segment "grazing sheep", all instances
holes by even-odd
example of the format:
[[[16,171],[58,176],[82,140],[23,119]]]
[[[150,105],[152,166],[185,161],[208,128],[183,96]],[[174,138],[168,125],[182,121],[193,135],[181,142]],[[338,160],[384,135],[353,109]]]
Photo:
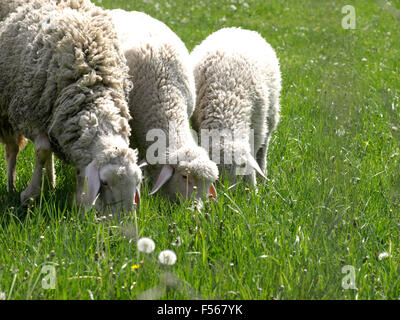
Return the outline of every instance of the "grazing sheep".
[[[19,152],[23,150],[27,143],[27,139],[23,135],[19,134],[12,136],[7,135],[9,124],[7,120],[4,123],[0,123],[0,131],[4,130],[3,134],[0,133],[0,141],[6,145],[5,152],[5,157],[7,164],[7,192],[15,192],[16,168],[16,163]],[[0,23],[7,18],[8,15],[16,11],[18,7],[23,5],[32,4],[38,8],[40,6],[47,3],[52,2],[60,8],[69,8],[83,11],[87,11],[95,9],[95,6],[88,0],[42,0],[41,2],[38,0],[9,0],[0,2]],[[56,178],[55,176],[53,154],[51,153],[48,160],[45,164],[48,181],[54,188]]]
[[[238,175],[245,175],[252,185],[256,186],[256,172],[263,177],[266,169],[266,155],[271,135],[278,123],[280,110],[279,99],[281,87],[281,78],[278,59],[272,47],[257,32],[236,28],[224,28],[210,35],[199,45],[194,49],[191,55],[194,71],[197,98],[192,120],[193,128],[199,133],[203,130],[218,130],[224,138],[224,144],[217,144],[221,150],[212,151],[221,157],[218,166],[220,173],[225,171],[231,184],[237,180]],[[256,161],[251,153],[256,155]]]
[[[111,210],[115,212],[121,208],[131,210],[141,179],[141,172],[137,164],[137,152],[129,148],[130,127],[128,122],[130,117],[126,100],[131,84],[128,80],[126,61],[119,48],[119,44],[109,16],[102,9],[96,8],[87,12],[71,9],[68,0],[64,1],[65,6],[50,2],[29,0],[27,4],[21,6],[0,25],[0,138],[6,145],[6,150],[15,150],[10,157],[15,158],[21,145],[20,137],[25,136],[34,142],[36,163],[32,179],[25,191],[21,193],[21,202],[40,193],[42,167],[52,171],[52,150],[61,159],[75,166],[77,177],[77,202],[95,206],[100,210]],[[9,172],[10,177],[13,171],[13,158]],[[87,178],[87,194],[84,186]]]
[[[129,96],[129,108],[133,118],[131,122],[132,128],[131,145],[137,147],[142,158],[146,158],[150,180],[155,184],[151,194],[160,190],[172,200],[182,195],[186,198],[193,196],[199,198],[205,194],[211,194],[215,197],[216,193],[212,183],[218,178],[218,170],[216,164],[210,160],[205,150],[197,145],[191,133],[188,114],[191,114],[194,106],[194,82],[189,54],[183,42],[163,23],[143,13],[137,12],[128,12],[121,10],[112,10],[111,14],[123,50],[129,67],[133,88]],[[164,151],[158,150],[167,161],[153,161],[149,152],[154,141],[148,141],[148,134],[155,130],[166,134],[166,147]]]

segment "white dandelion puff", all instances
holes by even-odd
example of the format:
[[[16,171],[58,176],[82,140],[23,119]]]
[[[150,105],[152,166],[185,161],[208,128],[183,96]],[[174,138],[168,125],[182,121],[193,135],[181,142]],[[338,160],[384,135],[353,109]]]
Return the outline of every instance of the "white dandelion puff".
[[[161,252],[160,253],[158,258],[160,262],[161,263],[167,265],[172,265],[176,263],[177,257],[175,253],[173,251],[169,250],[165,250]]]
[[[149,238],[140,238],[137,243],[137,247],[140,252],[149,253],[153,252],[155,248],[155,244],[153,240]]]
[[[381,261],[382,260],[390,257],[390,254],[387,252],[383,252],[378,255],[378,259]]]
[[[6,293],[5,292],[1,292],[0,290],[0,300],[6,300]]]

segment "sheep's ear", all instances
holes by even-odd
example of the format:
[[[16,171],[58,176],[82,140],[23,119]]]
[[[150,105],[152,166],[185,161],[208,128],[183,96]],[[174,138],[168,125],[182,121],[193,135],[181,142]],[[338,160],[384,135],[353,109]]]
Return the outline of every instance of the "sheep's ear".
[[[135,201],[134,199],[136,205],[138,205],[140,201],[140,192],[139,188],[136,188],[135,199]]]
[[[212,183],[209,189],[209,194],[210,194],[215,197],[217,196],[217,193],[215,188],[213,184]]]
[[[158,191],[172,176],[174,172],[174,168],[170,165],[166,164],[167,165],[164,165],[159,175],[155,185],[153,189],[150,193],[150,195],[152,195]]]
[[[97,166],[93,160],[85,169],[85,179],[87,179],[87,198],[89,206],[93,206],[94,205],[98,195],[100,188],[100,181],[99,170]]]
[[[259,165],[252,155],[249,155],[248,160],[248,165],[255,169],[258,174],[265,180],[267,180],[266,176],[264,174],[261,169]]]
[[[212,183],[209,189],[209,193],[212,197],[211,196],[211,201],[214,201],[217,196],[217,193],[215,188],[213,184]]]

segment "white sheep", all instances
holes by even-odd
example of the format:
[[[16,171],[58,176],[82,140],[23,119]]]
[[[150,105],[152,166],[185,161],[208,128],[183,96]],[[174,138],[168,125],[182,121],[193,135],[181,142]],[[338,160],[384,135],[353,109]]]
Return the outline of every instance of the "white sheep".
[[[0,132],[0,142],[6,145],[5,152],[5,157],[7,164],[7,191],[15,191],[16,169],[16,162],[19,152],[24,149],[27,143],[27,139],[21,134],[9,135],[10,127],[8,129],[9,123],[0,118],[1,121],[5,122],[0,124],[0,130],[4,131],[3,135]],[[36,8],[40,8],[44,2],[35,0],[9,0],[0,2],[0,23],[21,6],[30,4]],[[69,8],[84,11],[88,11],[94,9],[95,7],[89,0],[49,0],[45,2],[47,3],[51,2],[61,8]],[[53,153],[50,153],[49,158],[45,165],[48,181],[54,188],[56,177],[55,178]]]
[[[0,138],[6,145],[6,150],[14,150],[7,161],[8,165],[9,186],[13,185],[15,178],[15,160],[21,145],[21,137],[25,136],[34,142],[36,163],[31,182],[21,195],[21,201],[37,196],[40,192],[42,168],[46,166],[52,178],[52,150],[61,159],[75,166],[77,177],[77,189],[76,198],[78,202],[96,206],[100,210],[132,209],[141,179],[141,171],[137,164],[137,152],[129,148],[130,127],[128,122],[130,118],[127,102],[128,91],[131,87],[128,76],[125,58],[119,48],[119,43],[109,16],[99,8],[88,10],[72,10],[69,3],[84,3],[86,0],[61,0],[61,5],[57,6],[55,2],[29,0],[6,18],[0,25],[0,121]]]
[[[186,198],[193,196],[199,198],[206,194],[212,194],[215,198],[216,192],[212,183],[218,178],[218,170],[216,164],[210,160],[206,151],[198,146],[192,135],[188,115],[192,113],[195,101],[194,82],[188,50],[176,34],[163,23],[141,12],[128,12],[118,9],[110,11],[113,21],[129,66],[129,74],[133,83],[133,88],[129,96],[129,106],[132,117],[132,128],[131,145],[138,148],[140,156],[146,159],[149,165],[147,169],[154,187],[150,194],[155,194],[159,189],[172,200],[177,198],[179,194]],[[158,150],[167,161],[157,163],[150,158],[149,151],[154,141],[148,138],[148,134],[154,130],[165,133],[167,138],[165,150]]]
[[[199,134],[203,131],[216,130],[224,137],[224,144],[216,143],[217,150],[212,150],[219,158],[210,157],[217,162],[221,175],[224,170],[231,184],[236,182],[239,175],[246,175],[252,185],[256,185],[256,172],[265,178],[266,162],[266,155],[271,135],[279,121],[280,106],[279,101],[281,86],[281,79],[279,63],[274,50],[257,32],[238,28],[224,28],[210,35],[199,45],[195,47],[191,54],[194,71],[197,98],[192,120],[193,127]]]

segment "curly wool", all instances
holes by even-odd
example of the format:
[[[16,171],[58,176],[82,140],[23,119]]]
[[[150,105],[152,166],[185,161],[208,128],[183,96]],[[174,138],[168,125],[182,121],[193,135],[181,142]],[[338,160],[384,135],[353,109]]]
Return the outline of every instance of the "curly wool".
[[[0,22],[7,18],[9,14],[10,14],[16,10],[17,8],[25,3],[31,0],[4,0],[0,1]]]
[[[100,8],[95,6],[90,0],[50,0],[55,2],[59,8],[69,8],[81,11],[87,11],[87,12],[95,10],[101,10]],[[43,0],[41,1],[46,1],[47,4],[48,0]]]
[[[129,148],[125,148],[110,146],[105,149],[104,152],[99,153],[96,157],[96,161],[99,167],[101,167],[106,164],[119,165],[122,167],[126,167],[131,163],[137,163],[138,159],[138,155],[137,150],[133,150]],[[101,145],[111,145],[106,140],[108,138],[101,138],[102,142]],[[110,140],[114,140],[115,139],[110,138]],[[122,142],[120,145],[124,145]]]
[[[108,15],[102,10],[72,10],[69,4],[90,3],[86,1],[60,0],[66,5],[57,6],[54,2],[31,1],[27,5],[21,6],[0,25],[0,67],[2,76],[0,80],[0,115],[7,115],[14,130],[31,139],[44,129],[48,133],[55,151],[58,156],[71,163],[85,165],[98,156],[100,145],[105,154],[108,147],[98,139],[104,136],[120,136],[125,145],[129,143],[130,127],[128,121],[130,117],[126,100],[127,95],[131,87],[128,77],[125,58],[119,48],[119,43]],[[111,145],[111,141],[106,142]]]
[[[0,3],[0,21],[4,20],[11,13],[16,11],[18,7],[28,4],[32,4],[36,3],[36,6],[42,5],[46,5],[53,2],[60,8],[69,8],[82,11],[86,11],[95,10],[96,6],[88,0],[2,0]]]
[[[205,178],[214,182],[218,177],[218,170],[215,164],[209,158],[206,151],[196,145],[190,129],[189,118],[193,111],[195,100],[195,88],[189,54],[186,47],[176,34],[169,29],[165,24],[141,12],[127,12],[120,10],[112,10],[113,19],[130,71],[133,88],[129,97],[129,107],[133,118],[131,122],[133,129],[131,139],[131,144],[139,149],[139,153],[144,159],[148,148],[154,142],[145,140],[149,129],[159,129],[166,133],[167,137],[170,132],[173,136],[175,153],[179,154],[177,168],[189,170],[201,180]],[[147,168],[150,178],[154,181],[160,171],[161,165],[152,165]]]
[[[192,120],[193,128],[199,132],[203,129],[231,130],[233,137],[240,133],[240,138],[222,148],[222,155],[226,152],[233,154],[241,155],[251,152],[251,134],[254,129],[254,151],[256,155],[260,148],[268,146],[269,140],[279,121],[280,113],[279,97],[281,88],[281,79],[279,67],[279,62],[273,49],[257,32],[235,28],[226,28],[213,33],[194,49],[191,55],[194,71],[197,98]],[[223,162],[219,168],[223,167]]]

